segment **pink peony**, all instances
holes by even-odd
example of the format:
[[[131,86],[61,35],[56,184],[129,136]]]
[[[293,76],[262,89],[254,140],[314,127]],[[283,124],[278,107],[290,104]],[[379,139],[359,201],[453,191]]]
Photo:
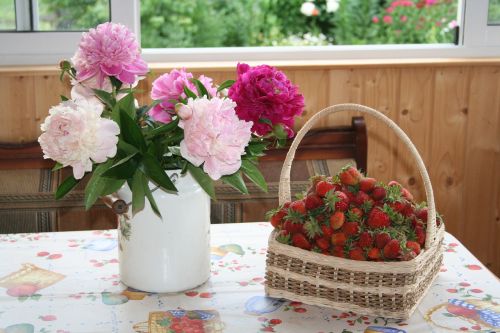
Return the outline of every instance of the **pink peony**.
[[[379,18],[377,16],[373,16],[375,17],[372,17],[372,22],[375,23],[379,23]]]
[[[391,24],[393,21],[392,17],[391,16],[387,16],[387,15],[383,17],[383,22],[387,24]]]
[[[184,86],[187,86],[191,90],[196,93],[196,86],[189,80],[193,78],[193,74],[188,72],[184,68],[179,70],[174,69],[169,73],[163,74],[154,81],[151,93],[151,98],[155,100],[160,100],[162,102],[149,111],[150,116],[157,121],[165,123],[169,123],[171,120],[175,104],[171,101],[178,101],[180,97],[184,99],[187,97],[184,92]],[[204,85],[208,92],[212,96],[216,96],[218,90],[213,85],[212,79],[203,75],[199,77],[200,82]]]
[[[184,129],[184,138],[180,144],[181,156],[196,166],[203,164],[203,170],[214,180],[218,180],[221,176],[235,173],[241,166],[241,157],[251,138],[251,132],[252,122],[248,122],[238,119],[234,109],[236,105],[231,99],[215,97],[211,99],[204,97],[195,99],[189,98],[187,105],[181,104],[178,110],[180,120],[179,126]]]
[[[99,163],[105,162],[108,157],[114,157],[117,149],[118,135],[120,131],[119,127],[114,121],[100,117],[103,110],[102,104],[83,100],[63,102],[49,110],[49,115],[41,126],[43,132],[38,140],[44,153],[44,158],[50,158],[60,163],[64,166],[72,166],[74,177],[78,179],[82,178],[85,172],[92,170],[92,161]]]
[[[124,83],[132,84],[138,80],[138,76],[144,76],[148,71],[147,65],[140,55],[140,49],[134,34],[129,31],[124,25],[108,22],[99,25],[94,29],[90,29],[88,33],[83,33],[78,49],[72,59],[72,61],[77,72],[77,81],[84,81],[95,76],[100,87],[104,85],[105,78],[112,75]]]
[[[271,126],[258,120],[267,119],[273,124],[282,124],[288,133],[289,138],[294,135],[293,131],[294,117],[299,115],[303,112],[304,104],[304,98],[298,91],[298,87],[292,84],[287,78],[284,73],[268,65],[263,65],[252,67],[246,64],[238,64],[237,69],[238,77],[235,83],[229,90],[229,97],[235,101],[237,105],[236,110],[239,118],[244,120],[253,122],[253,126],[252,130],[259,135],[264,135],[272,131]]]

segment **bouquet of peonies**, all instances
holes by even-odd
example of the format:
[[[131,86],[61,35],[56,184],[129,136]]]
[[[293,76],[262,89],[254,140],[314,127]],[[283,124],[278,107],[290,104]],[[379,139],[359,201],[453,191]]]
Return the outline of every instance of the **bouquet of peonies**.
[[[252,67],[246,64],[237,64],[237,81],[229,80],[217,85],[208,77],[202,75],[196,78],[184,69],[174,70],[157,78],[153,83],[151,94],[153,104],[139,107],[134,97],[135,86],[148,72],[148,66],[141,56],[139,47],[134,35],[123,24],[105,23],[83,34],[77,50],[71,61],[61,61],[61,79],[67,74],[72,82],[71,99],[61,96],[62,102],[50,109],[49,115],[41,126],[42,132],[39,141],[45,157],[57,162],[54,169],[70,166],[74,172],[57,189],[56,198],[61,198],[75,187],[87,172],[91,175],[85,190],[85,204],[87,209],[93,205],[99,197],[114,193],[127,182],[133,194],[132,207],[134,213],[142,210],[146,196],[159,216],[148,182],[152,182],[165,191],[177,192],[176,187],[164,170],[180,169],[183,174],[189,172],[209,195],[214,198],[213,181],[220,180],[231,185],[243,193],[247,193],[243,174],[263,190],[267,190],[266,182],[258,169],[258,159],[269,147],[283,145],[293,134],[294,118],[303,112],[304,98],[283,73],[268,65]]]

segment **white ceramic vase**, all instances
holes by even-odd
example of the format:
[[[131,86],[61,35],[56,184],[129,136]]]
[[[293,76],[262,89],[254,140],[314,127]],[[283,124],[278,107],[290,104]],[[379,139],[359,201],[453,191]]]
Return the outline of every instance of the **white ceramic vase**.
[[[168,193],[160,189],[154,190],[153,195],[163,219],[159,218],[153,211],[147,199],[144,209],[132,217],[131,206],[127,214],[119,215],[119,223],[118,232],[120,271],[121,281],[127,286],[144,291],[153,292],[179,292],[193,288],[205,282],[210,277],[210,198],[189,173],[181,177],[180,171],[167,171],[178,190],[177,194]],[[132,195],[127,185],[118,191],[118,197],[128,203],[131,202]],[[156,189],[155,185],[150,182],[150,189]]]

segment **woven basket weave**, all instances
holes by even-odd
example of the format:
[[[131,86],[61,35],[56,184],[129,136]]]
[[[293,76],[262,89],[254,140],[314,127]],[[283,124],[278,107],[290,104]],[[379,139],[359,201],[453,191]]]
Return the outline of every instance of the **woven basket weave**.
[[[312,117],[297,134],[287,155],[281,172],[279,194],[280,205],[291,200],[290,187],[290,171],[295,152],[300,142],[309,129],[320,119],[334,113],[346,111],[358,111],[372,116],[388,125],[409,149],[422,177],[428,204],[428,221],[424,248],[418,256],[411,261],[391,262],[380,262],[358,261],[320,254],[280,243],[275,240],[276,232],[272,232],[269,239],[266,267],[266,294],[271,297],[284,298],[309,304],[330,307],[344,311],[350,311],[370,315],[407,319],[412,314],[438,274],[442,261],[442,242],[444,235],[444,224],[437,227],[434,197],[429,177],[424,164],[415,147],[405,133],[391,120],[376,110],[358,104],[339,104],[323,109]]]

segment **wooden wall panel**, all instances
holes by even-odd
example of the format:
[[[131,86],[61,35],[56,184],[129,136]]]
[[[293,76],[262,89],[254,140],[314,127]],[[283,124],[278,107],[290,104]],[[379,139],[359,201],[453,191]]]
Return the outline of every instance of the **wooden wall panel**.
[[[285,66],[281,67],[295,84],[299,85],[306,99],[306,112],[297,122],[297,128],[316,112],[329,105],[348,102],[365,104],[380,110],[397,122],[410,137],[421,153],[427,165],[433,184],[438,209],[445,217],[447,229],[472,250],[475,255],[496,273],[500,275],[500,246],[496,240],[500,237],[500,73],[499,61],[473,61],[466,63],[407,63],[403,64],[384,62],[368,65],[358,64]],[[35,141],[39,134],[39,123],[45,118],[50,106],[59,102],[59,94],[68,92],[68,87],[60,84],[57,69],[22,69],[16,70],[0,68],[0,142],[14,143]],[[419,199],[423,198],[422,187],[413,162],[397,140],[384,126],[367,117],[369,136],[368,149],[369,153],[368,174],[386,181],[395,178],[410,188]],[[216,68],[193,67],[194,76],[202,74],[213,77],[216,82],[236,78],[235,68],[231,66]],[[154,66],[153,73],[139,84],[138,89],[143,91],[137,96],[141,104],[148,103],[151,84],[156,77],[170,69],[166,66]],[[348,124],[353,114],[334,115],[320,123],[320,127]]]
[[[469,83],[469,68],[451,68],[440,68],[436,70],[435,80],[434,103],[431,136],[432,141],[430,152],[432,157],[428,164],[431,181],[434,188],[437,210],[444,215],[448,231],[458,235],[463,235],[463,226],[465,222],[463,201],[464,185],[464,173],[467,118]]]
[[[464,166],[464,181],[463,202],[470,203],[465,210],[461,238],[473,253],[482,258],[484,264],[491,269],[498,272],[500,268],[500,263],[494,246],[485,248],[484,244],[494,244],[498,242],[498,223],[486,223],[482,221],[495,221],[498,216],[498,209],[493,209],[497,203],[494,193],[498,190],[499,182],[497,175],[499,168],[496,161],[499,153],[500,131],[498,116],[500,112],[500,99],[492,99],[491,96],[500,96],[500,72],[498,68],[484,67],[471,73],[470,86],[470,98],[467,119],[466,151],[465,155],[467,160]],[[473,206],[479,204],[486,209],[478,209]]]
[[[398,124],[409,137],[418,150],[427,166],[430,159],[430,154],[429,150],[431,141],[431,135],[434,94],[434,82],[435,70],[432,68],[419,69],[415,68],[402,68],[399,91],[399,103],[396,120]],[[411,191],[417,201],[425,200],[425,194],[420,174],[413,160],[406,159],[407,151],[402,143],[398,141],[396,146],[398,157],[394,161],[394,171],[401,183]]]

